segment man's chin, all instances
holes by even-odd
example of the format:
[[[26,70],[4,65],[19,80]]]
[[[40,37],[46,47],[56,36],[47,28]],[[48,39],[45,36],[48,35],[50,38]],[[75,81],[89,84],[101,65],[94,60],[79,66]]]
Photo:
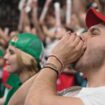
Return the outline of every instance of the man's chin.
[[[80,63],[80,59],[81,61],[82,55],[81,57],[71,64],[73,69],[78,70],[80,69],[79,65]]]

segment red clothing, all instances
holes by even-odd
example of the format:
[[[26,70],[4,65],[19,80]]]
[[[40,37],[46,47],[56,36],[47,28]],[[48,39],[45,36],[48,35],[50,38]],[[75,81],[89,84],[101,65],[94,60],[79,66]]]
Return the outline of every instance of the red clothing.
[[[58,78],[57,81],[57,91],[61,91],[62,90],[70,87],[75,85],[75,79],[74,74],[66,73],[61,73]]]
[[[10,74],[8,73],[6,69],[6,65],[4,65],[3,70],[2,77],[2,81],[5,86],[5,87],[10,88],[10,86],[6,83]]]

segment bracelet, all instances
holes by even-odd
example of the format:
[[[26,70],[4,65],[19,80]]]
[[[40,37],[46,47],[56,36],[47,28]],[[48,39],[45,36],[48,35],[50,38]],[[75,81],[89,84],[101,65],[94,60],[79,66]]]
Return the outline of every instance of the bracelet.
[[[61,65],[61,69],[64,68],[64,64],[63,63],[58,57],[54,55],[50,55],[49,57],[55,57],[57,60],[57,62],[58,60]]]
[[[50,69],[56,72],[57,76],[59,75],[58,71],[55,69],[49,66],[46,66],[41,69],[47,68],[51,68]]]
[[[50,68],[50,69],[55,71],[58,76],[59,74],[59,72],[57,68],[54,64],[50,63],[46,63],[44,67],[42,68]]]

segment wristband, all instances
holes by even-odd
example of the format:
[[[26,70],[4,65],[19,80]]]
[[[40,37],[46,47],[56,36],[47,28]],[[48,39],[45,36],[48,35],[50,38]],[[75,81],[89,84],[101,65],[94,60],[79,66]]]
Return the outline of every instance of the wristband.
[[[63,63],[58,57],[54,55],[50,55],[49,57],[53,57],[57,59],[57,62],[58,60],[61,65],[61,69],[64,68],[64,64]]]
[[[46,63],[46,65],[42,68],[49,68],[54,71],[55,71],[58,77],[59,73],[59,72],[57,68],[54,64],[50,63]]]

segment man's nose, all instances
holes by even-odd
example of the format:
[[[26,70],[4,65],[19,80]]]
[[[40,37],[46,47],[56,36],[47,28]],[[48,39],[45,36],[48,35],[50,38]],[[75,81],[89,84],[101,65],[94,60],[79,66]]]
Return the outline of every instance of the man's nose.
[[[85,32],[87,33],[84,33],[80,36],[83,41],[85,42],[89,39],[91,38],[91,34],[90,36],[89,33]]]

